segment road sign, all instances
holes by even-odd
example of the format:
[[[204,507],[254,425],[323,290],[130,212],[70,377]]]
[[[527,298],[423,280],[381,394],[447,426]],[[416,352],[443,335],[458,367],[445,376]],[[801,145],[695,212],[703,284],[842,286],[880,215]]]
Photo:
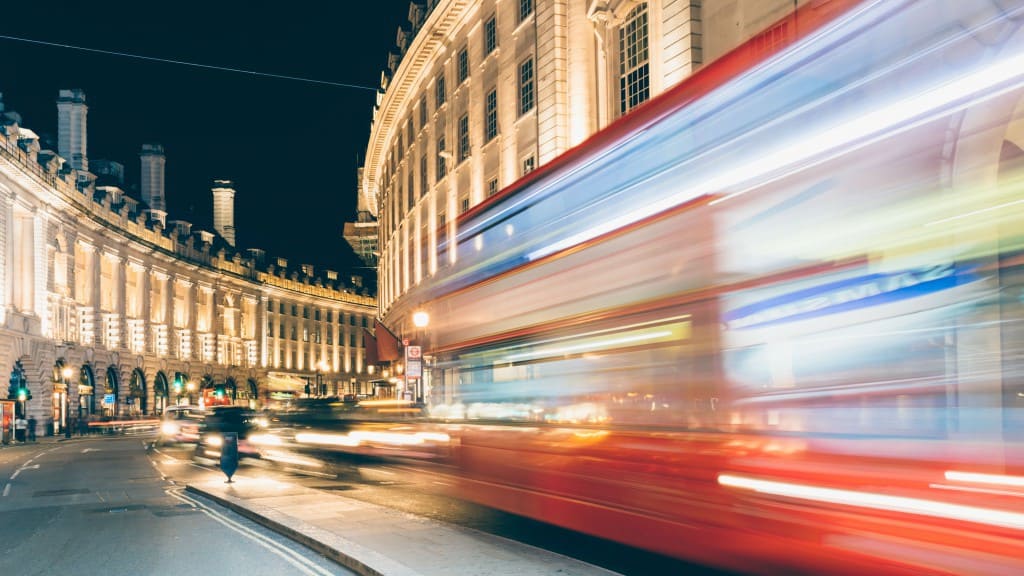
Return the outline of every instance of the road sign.
[[[409,346],[407,349],[407,357],[410,359],[418,359],[422,357],[422,352],[420,346]]]
[[[407,377],[413,379],[419,379],[422,375],[422,361],[417,358],[410,358],[407,363],[407,367],[406,371]]]
[[[113,394],[105,394],[103,398],[103,404],[106,405],[111,405],[115,404],[115,395]]]

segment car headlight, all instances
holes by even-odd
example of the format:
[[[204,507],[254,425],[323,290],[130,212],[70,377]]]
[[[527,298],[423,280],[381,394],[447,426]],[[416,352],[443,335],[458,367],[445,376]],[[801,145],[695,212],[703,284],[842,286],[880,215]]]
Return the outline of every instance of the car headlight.
[[[161,425],[161,430],[163,434],[170,435],[176,435],[179,431],[179,427],[177,423],[171,422],[166,422]]]
[[[218,435],[211,435],[206,438],[206,443],[210,445],[215,447],[219,447],[223,445],[223,438]]]

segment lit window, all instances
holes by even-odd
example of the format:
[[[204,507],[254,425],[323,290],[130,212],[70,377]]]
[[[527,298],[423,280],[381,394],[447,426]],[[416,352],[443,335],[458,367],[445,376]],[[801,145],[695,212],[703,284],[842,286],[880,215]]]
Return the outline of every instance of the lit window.
[[[464,115],[459,119],[458,128],[459,135],[458,146],[458,160],[460,163],[468,158],[470,154],[469,123],[468,115]]]
[[[620,113],[624,114],[650,98],[649,75],[648,27],[647,3],[643,3],[635,7],[628,15],[619,31],[620,104]]]
[[[497,96],[496,89],[492,89],[486,96],[485,101],[485,136],[484,141],[488,142],[493,139],[498,135],[497,104]]]
[[[496,17],[492,15],[484,24],[484,54],[485,56],[493,52],[497,46]]]
[[[531,58],[521,62],[519,70],[519,115],[523,115],[533,109],[534,105],[534,60]]]

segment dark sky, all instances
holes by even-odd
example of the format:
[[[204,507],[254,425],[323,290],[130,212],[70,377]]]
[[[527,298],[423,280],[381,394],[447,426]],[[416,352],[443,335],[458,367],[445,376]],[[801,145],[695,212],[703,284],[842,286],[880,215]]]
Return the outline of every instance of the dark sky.
[[[126,187],[138,186],[139,150],[144,141],[164,144],[166,155],[166,189],[169,217],[189,220],[212,231],[212,179],[232,179],[236,186],[236,235],[239,248],[260,247],[290,260],[341,269],[357,262],[341,236],[343,222],[354,218],[356,202],[356,170],[365,151],[375,93],[369,90],[277,79],[0,39],[0,88],[6,108],[21,113],[25,127],[56,136],[56,96],[61,88],[84,88],[88,106],[88,157],[116,160],[126,165]],[[376,88],[399,26],[407,27],[408,0],[225,0],[150,2],[143,0],[60,0],[44,2],[4,2],[0,10],[0,34],[103,50]]]

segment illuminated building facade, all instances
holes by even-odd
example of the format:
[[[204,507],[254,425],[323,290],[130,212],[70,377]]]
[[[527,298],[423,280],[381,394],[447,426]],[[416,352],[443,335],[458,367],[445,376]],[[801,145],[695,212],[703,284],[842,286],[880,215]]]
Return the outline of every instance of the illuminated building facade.
[[[767,48],[792,32],[786,17],[793,14],[793,0],[694,0],[686,2],[641,2],[633,0],[534,0],[494,1],[441,0],[409,5],[409,26],[398,29],[395,49],[383,74],[359,185],[360,203],[372,212],[379,227],[379,303],[381,316],[401,333],[411,332],[411,313],[418,303],[403,301],[403,295],[459,257],[454,250],[445,250],[446,240],[455,236],[458,216],[583,141],[618,118],[691,75],[695,70],[748,39],[760,38]]]
[[[336,271],[315,272],[312,266],[291,266],[283,259],[268,259],[261,250],[237,251],[226,238],[179,220],[163,221],[163,148],[146,144],[141,155],[146,196],[160,203],[153,209],[123,192],[123,165],[97,160],[98,176],[86,172],[85,138],[75,127],[84,127],[84,93],[62,90],[58,101],[61,142],[68,131],[71,153],[82,155],[73,162],[52,151],[41,150],[37,134],[22,126],[19,114],[4,111],[0,101],[0,370],[21,369],[32,393],[26,411],[51,431],[61,431],[78,417],[147,415],[160,412],[168,403],[209,401],[212,391],[219,402],[253,406],[306,393],[305,384],[322,384],[309,394],[358,392],[368,380],[362,334],[376,313],[375,299],[339,279]]]

